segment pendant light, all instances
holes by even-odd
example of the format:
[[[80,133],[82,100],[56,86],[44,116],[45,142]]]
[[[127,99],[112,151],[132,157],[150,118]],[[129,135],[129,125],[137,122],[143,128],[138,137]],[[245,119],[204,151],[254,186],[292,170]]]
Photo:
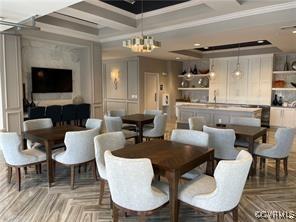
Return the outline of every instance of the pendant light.
[[[155,39],[151,36],[145,35],[143,33],[143,0],[142,0],[141,5],[142,9],[141,20],[141,35],[127,40],[123,41],[123,47],[125,47],[131,49],[131,51],[136,52],[144,53],[148,52],[152,52],[154,48],[159,48],[161,47],[161,43],[159,41],[153,40]]]
[[[211,67],[209,74],[210,80],[214,80],[216,78],[216,74],[214,70],[214,64],[212,64]]]
[[[188,64],[187,66],[187,70],[186,68],[187,72],[184,74],[183,78],[187,81],[192,81],[194,78],[193,72],[192,74],[190,67],[188,70]]]
[[[236,69],[232,72],[232,76],[233,78],[238,80],[242,79],[243,75],[243,74],[240,68],[240,63],[239,59],[240,55],[240,43],[238,46],[238,53],[237,62]]]

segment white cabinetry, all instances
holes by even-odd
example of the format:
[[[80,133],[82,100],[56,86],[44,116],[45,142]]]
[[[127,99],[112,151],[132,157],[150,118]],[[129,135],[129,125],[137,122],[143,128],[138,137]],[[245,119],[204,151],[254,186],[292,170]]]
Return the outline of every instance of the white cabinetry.
[[[296,127],[296,109],[294,108],[288,108],[272,107],[270,113],[270,124],[271,126],[282,127]]]

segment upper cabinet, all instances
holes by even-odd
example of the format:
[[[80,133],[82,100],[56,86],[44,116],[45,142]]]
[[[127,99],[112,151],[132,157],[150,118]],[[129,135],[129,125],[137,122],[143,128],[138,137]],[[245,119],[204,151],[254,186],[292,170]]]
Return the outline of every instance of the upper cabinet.
[[[243,74],[243,78],[239,80],[232,77],[232,72],[236,69],[237,61],[236,57],[221,58],[215,59],[211,59],[211,64],[214,64],[214,69],[216,73],[216,80],[211,80],[209,90],[209,101],[214,103],[214,91],[216,94],[217,102],[223,102],[234,103],[247,104],[270,105],[271,101],[272,73],[273,59],[273,55],[268,54],[266,55],[244,56],[240,57],[240,68]]]

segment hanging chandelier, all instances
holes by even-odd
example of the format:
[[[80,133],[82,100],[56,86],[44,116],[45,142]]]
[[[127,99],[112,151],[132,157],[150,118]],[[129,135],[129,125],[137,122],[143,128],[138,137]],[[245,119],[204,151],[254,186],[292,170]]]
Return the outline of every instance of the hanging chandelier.
[[[159,48],[161,47],[161,43],[159,41],[153,40],[155,39],[151,36],[145,35],[143,33],[143,0],[142,0],[141,5],[142,9],[141,20],[141,35],[127,40],[123,41],[123,47],[129,48],[134,52],[141,52],[139,53],[152,52],[154,48]]]
[[[240,68],[240,62],[239,57],[240,59],[240,43],[238,46],[238,52],[237,63],[236,68],[233,72],[232,74],[233,78],[237,80],[241,80],[243,76],[243,74]]]

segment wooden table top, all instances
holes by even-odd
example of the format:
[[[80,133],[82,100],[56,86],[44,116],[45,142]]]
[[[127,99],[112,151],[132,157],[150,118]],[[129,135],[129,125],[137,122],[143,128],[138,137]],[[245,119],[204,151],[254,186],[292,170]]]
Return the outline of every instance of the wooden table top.
[[[75,126],[71,125],[66,125],[64,126],[59,126],[50,128],[33,130],[27,131],[23,133],[24,138],[27,139],[33,140],[37,142],[40,141],[48,140],[49,141],[59,141],[64,139],[66,132],[73,131],[78,131],[87,130],[86,128],[82,127]]]
[[[133,115],[129,115],[123,116],[121,117],[123,121],[129,121],[140,122],[151,121],[151,120],[153,121],[155,116],[154,115],[142,114],[131,114]]]
[[[230,124],[226,124],[226,126],[209,125],[209,127],[219,128],[224,129],[233,129],[237,135],[246,136],[254,137],[259,134],[263,133],[267,131],[267,128],[263,127],[249,126],[238,125]]]
[[[214,150],[210,148],[205,148],[189,145],[171,141],[163,140],[153,140],[146,142],[133,145],[129,145],[124,148],[111,152],[116,156],[126,158],[149,158],[154,166],[158,167],[160,169],[172,171],[179,170],[182,174],[182,172],[186,172],[201,164],[209,159],[209,156],[214,154]]]

